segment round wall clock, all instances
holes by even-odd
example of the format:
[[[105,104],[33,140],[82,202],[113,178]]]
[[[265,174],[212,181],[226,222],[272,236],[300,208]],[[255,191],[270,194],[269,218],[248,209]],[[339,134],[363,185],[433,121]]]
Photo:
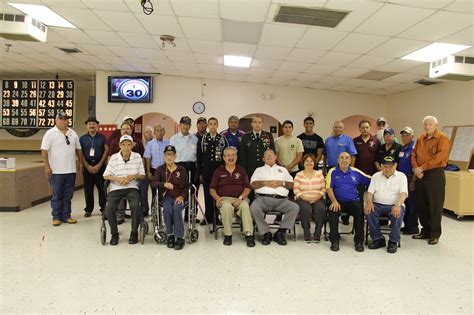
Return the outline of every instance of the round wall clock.
[[[193,111],[197,114],[202,114],[205,110],[205,104],[203,102],[199,101],[197,102],[195,102],[192,107],[193,107]]]

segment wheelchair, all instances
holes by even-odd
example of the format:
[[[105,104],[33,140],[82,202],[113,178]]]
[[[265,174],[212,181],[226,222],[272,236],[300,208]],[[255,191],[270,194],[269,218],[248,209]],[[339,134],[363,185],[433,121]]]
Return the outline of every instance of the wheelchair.
[[[189,244],[194,243],[198,240],[199,236],[199,232],[197,228],[196,222],[198,206],[197,197],[198,199],[197,193],[197,189],[194,184],[190,183],[188,189],[188,203],[186,207],[188,208],[187,227],[185,227],[185,239],[187,239]],[[191,179],[191,176],[187,177]]]
[[[138,239],[141,244],[144,244],[145,235],[147,234],[149,229],[148,222],[144,219],[142,211],[141,210],[139,211],[140,221],[138,231]],[[105,208],[102,214],[102,221],[100,231],[100,236],[101,244],[105,246],[107,239],[107,227],[105,221],[107,220]],[[104,185],[104,189],[106,198],[108,197],[110,182],[109,180],[105,180]],[[126,200],[126,198],[123,198],[121,202]]]
[[[152,217],[151,221],[153,225],[153,230],[154,232],[153,237],[156,243],[159,244],[165,244],[167,240],[167,236],[164,225],[163,221],[163,209],[160,205],[159,202],[158,191],[157,193],[154,198],[153,198],[151,207],[152,213],[151,212]]]

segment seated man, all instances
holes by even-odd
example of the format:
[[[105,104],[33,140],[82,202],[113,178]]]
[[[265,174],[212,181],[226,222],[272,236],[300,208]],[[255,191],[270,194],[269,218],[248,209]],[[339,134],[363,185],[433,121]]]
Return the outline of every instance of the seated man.
[[[380,230],[379,215],[385,215],[389,216],[391,223],[391,230],[387,250],[390,253],[395,253],[397,250],[397,246],[400,240],[400,228],[403,221],[403,216],[405,208],[403,203],[408,196],[407,181],[405,174],[396,170],[397,165],[393,156],[385,156],[382,162],[382,170],[373,175],[368,191],[366,205],[364,210],[367,218],[370,234],[373,241],[369,246],[370,249],[375,249],[385,247],[386,242]]]
[[[255,243],[253,233],[253,223],[248,201],[247,197],[251,190],[248,176],[244,168],[236,164],[237,158],[237,149],[233,147],[224,148],[223,157],[225,165],[222,165],[214,171],[210,185],[210,193],[220,211],[224,228],[224,240],[223,244],[227,246],[232,245],[232,220],[234,212],[242,219],[243,228],[246,238],[248,247],[254,247]]]
[[[110,181],[110,191],[107,198],[107,202],[105,211],[111,230],[112,237],[110,243],[112,245],[117,245],[119,241],[119,236],[118,232],[116,215],[117,207],[122,198],[128,199],[132,214],[132,229],[129,240],[129,244],[136,244],[138,241],[138,228],[140,221],[140,215],[139,211],[141,211],[140,198],[138,184],[138,180],[145,178],[145,173],[141,155],[132,151],[133,145],[133,138],[128,135],[122,135],[119,142],[120,151],[112,155],[104,172],[104,179]]]
[[[356,251],[360,252],[364,251],[364,220],[362,206],[357,189],[358,185],[368,186],[370,182],[370,177],[356,168],[350,167],[351,157],[349,153],[345,152],[341,152],[338,157],[338,165],[329,171],[326,178],[327,193],[331,202],[329,209],[329,214],[328,219],[330,226],[330,233],[329,238],[331,242],[331,251],[339,251],[339,244],[340,236],[338,229],[339,218],[342,210],[350,215],[354,217],[354,224],[355,234],[354,239]]]
[[[253,217],[257,225],[259,232],[263,236],[262,245],[269,245],[272,240],[272,236],[269,230],[269,227],[264,217],[264,212],[277,211],[284,215],[283,219],[277,232],[273,235],[273,239],[280,245],[286,245],[285,234],[288,229],[292,229],[297,215],[299,211],[299,206],[288,199],[289,190],[293,188],[293,179],[286,168],[276,164],[276,154],[271,148],[265,151],[263,160],[265,165],[257,168],[253,174],[251,180],[251,185],[255,190],[256,199],[251,204],[250,209]]]

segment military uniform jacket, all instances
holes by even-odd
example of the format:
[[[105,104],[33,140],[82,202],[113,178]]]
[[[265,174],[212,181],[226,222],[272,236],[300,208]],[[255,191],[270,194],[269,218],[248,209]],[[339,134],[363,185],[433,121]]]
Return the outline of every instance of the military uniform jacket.
[[[214,171],[216,169],[223,164],[223,152],[225,148],[229,146],[226,138],[222,134],[217,133],[213,140],[210,133],[206,133],[198,142],[197,149],[197,160],[198,174],[202,176],[207,179],[211,179]]]
[[[250,178],[254,172],[256,168],[264,165],[263,156],[265,151],[270,148],[270,149],[275,150],[275,146],[272,134],[265,131],[260,131],[260,137],[261,138],[257,139],[253,131],[249,131],[242,138],[240,146],[239,155],[239,164],[245,168],[247,173]]]

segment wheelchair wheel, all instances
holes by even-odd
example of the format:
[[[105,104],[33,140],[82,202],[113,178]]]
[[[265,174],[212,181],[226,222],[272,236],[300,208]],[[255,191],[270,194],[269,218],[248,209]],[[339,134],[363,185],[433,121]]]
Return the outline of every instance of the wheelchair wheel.
[[[156,234],[155,232],[154,237],[154,239],[157,244],[164,244],[167,240],[167,236],[165,232],[161,231],[160,231]]]
[[[190,233],[190,242],[193,243],[197,241],[199,237],[199,233],[198,230],[192,230]]]
[[[100,230],[100,234],[101,244],[104,245],[105,245],[106,241],[106,235],[107,231],[105,227],[105,225],[102,225],[101,229]]]

